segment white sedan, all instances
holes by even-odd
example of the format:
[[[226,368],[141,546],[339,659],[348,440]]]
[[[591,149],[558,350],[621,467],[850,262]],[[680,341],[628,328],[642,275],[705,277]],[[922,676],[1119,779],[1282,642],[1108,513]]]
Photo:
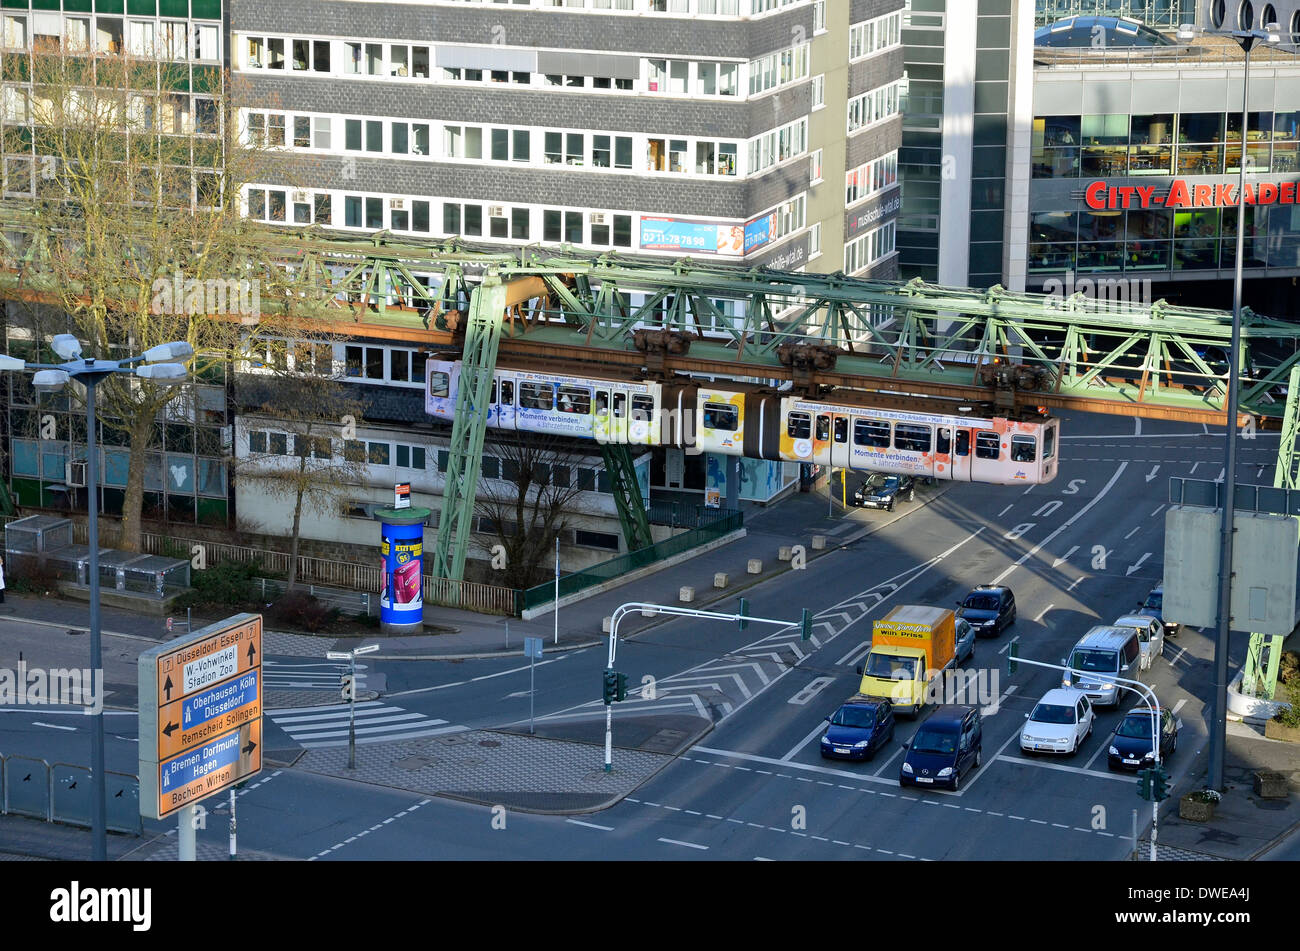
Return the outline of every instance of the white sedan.
[[[1026,753],[1044,752],[1074,754],[1093,730],[1095,715],[1092,705],[1083,691],[1072,688],[1057,688],[1047,692],[1028,716],[1020,738],[1021,749]]]

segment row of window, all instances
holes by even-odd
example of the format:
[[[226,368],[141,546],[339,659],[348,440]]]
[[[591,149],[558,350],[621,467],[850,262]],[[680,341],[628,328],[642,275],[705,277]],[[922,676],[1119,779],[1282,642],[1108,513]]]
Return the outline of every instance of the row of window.
[[[852,444],[859,447],[893,449],[911,452],[950,454],[967,457],[971,448],[971,429],[957,429],[955,435],[950,427],[935,427],[928,424],[913,424],[853,416],[852,421]],[[850,417],[819,414],[815,418],[815,440],[843,444],[848,442]],[[1001,436],[995,431],[974,430],[975,458],[995,460],[999,458]],[[1037,458],[1037,439],[1031,435],[1017,434],[1012,436],[1010,459],[1019,462],[1034,462]],[[814,420],[812,414],[804,412],[790,412],[787,422],[787,435],[793,439],[809,439],[814,434]],[[1050,458],[1054,451],[1050,441],[1044,445],[1044,458]]]
[[[895,151],[863,164],[846,173],[845,204],[848,207],[896,184],[898,180],[898,153]]]
[[[135,56],[174,61],[190,60],[215,62],[221,59],[220,24],[166,19],[125,19],[119,16],[63,16],[56,12],[34,12],[30,15],[5,15],[3,19],[3,45],[6,50],[30,50],[37,53],[78,52],[95,52],[114,55],[125,53]]]
[[[900,91],[904,82],[900,80],[861,94],[850,99],[848,105],[848,134],[853,134],[899,113]]]
[[[443,2],[458,2],[546,8],[582,9],[603,12],[665,13],[681,15],[729,16],[747,15],[755,16],[780,10],[790,6],[808,2],[808,0],[443,0]],[[825,0],[816,0],[817,6],[822,6]]]
[[[901,31],[903,11],[897,11],[874,19],[851,25],[849,32],[849,56],[851,62],[901,44]]]
[[[844,250],[844,273],[852,274],[871,266],[895,252],[895,230],[896,222],[892,221],[880,227],[864,234],[845,243]]]
[[[807,79],[809,75],[809,63],[811,44],[805,43],[790,48],[774,52],[754,60],[749,65],[749,95],[754,96],[788,84]]]
[[[759,136],[748,143],[748,174],[757,174],[803,153],[807,149],[808,118],[802,118]]]
[[[182,92],[168,92],[155,95],[132,93],[127,96],[126,121],[119,127],[131,134],[195,135],[216,136],[220,131],[220,115],[215,98]],[[66,121],[58,114],[61,109],[68,109],[88,120],[93,115],[106,115],[111,108],[115,117],[121,117],[114,104],[103,94],[96,96],[84,95],[78,90],[70,90],[58,102],[46,91],[6,83],[0,96],[0,113],[6,123],[48,125]]]

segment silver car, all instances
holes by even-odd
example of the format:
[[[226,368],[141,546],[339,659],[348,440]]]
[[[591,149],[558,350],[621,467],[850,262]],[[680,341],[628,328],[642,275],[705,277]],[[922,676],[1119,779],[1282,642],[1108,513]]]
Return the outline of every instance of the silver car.
[[[976,638],[976,629],[965,618],[955,618],[955,663],[959,665],[968,660],[973,660]]]
[[[1144,615],[1127,615],[1119,618],[1113,623],[1114,627],[1134,628],[1138,631],[1141,656],[1140,670],[1150,670],[1155,658],[1162,655],[1164,646],[1164,625],[1159,619]]]

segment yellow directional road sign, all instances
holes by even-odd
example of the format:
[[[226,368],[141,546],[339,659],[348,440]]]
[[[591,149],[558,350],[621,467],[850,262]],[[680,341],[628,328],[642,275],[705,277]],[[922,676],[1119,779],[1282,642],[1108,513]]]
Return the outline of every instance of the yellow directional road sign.
[[[160,819],[261,771],[262,668],[262,615],[243,614],[221,621],[141,654],[138,663],[139,708],[140,812],[148,818]]]

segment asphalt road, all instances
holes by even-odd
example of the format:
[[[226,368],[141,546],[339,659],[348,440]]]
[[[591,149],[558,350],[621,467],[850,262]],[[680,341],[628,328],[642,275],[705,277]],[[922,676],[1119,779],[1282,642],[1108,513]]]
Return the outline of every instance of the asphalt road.
[[[1026,759],[1018,750],[1018,733],[1035,700],[1059,682],[1053,672],[1024,665],[1008,677],[1005,652],[1010,637],[1020,637],[1020,657],[1057,664],[1087,628],[1130,612],[1161,576],[1167,477],[1217,478],[1221,470],[1222,433],[1202,427],[1111,417],[1073,416],[1064,421],[1060,475],[1052,484],[1028,488],[960,484],[888,527],[746,592],[753,616],[796,621],[803,606],[816,614],[815,641],[802,643],[789,629],[694,620],[671,620],[619,645],[617,666],[637,690],[614,716],[635,712],[694,712],[714,718],[714,732],[626,799],[604,812],[569,818],[512,813],[502,821],[488,808],[293,771],[275,770],[240,799],[240,842],[275,855],[322,859],[483,858],[760,859],[1124,859],[1130,851],[1134,809],[1145,826],[1151,807],[1136,796],[1136,779],[1106,771],[1108,737],[1129,704],[1099,714],[1094,732],[1075,757]],[[898,788],[900,750],[922,721],[900,718],[894,744],[865,764],[822,760],[816,747],[825,716],[854,692],[872,621],[900,602],[951,605],[977,583],[1011,585],[1018,601],[1018,622],[1001,637],[979,641],[970,668],[980,670],[978,703],[984,708],[983,764],[956,793]],[[392,708],[390,733],[495,727],[528,720],[529,667],[518,658],[447,662],[375,661],[366,674]],[[1203,704],[1211,689],[1211,640],[1194,629],[1183,629],[1146,679],[1184,722],[1178,749],[1169,764],[1176,788],[1205,751]],[[607,651],[602,646],[551,657],[537,665],[535,707],[539,722],[605,717],[599,689]],[[0,713],[5,752],[85,762],[90,718],[54,711]],[[1242,480],[1269,482],[1278,437],[1265,433],[1241,445]],[[134,719],[109,716],[108,768],[135,771]],[[294,723],[268,723],[266,749],[291,751],[337,738],[302,739]],[[322,673],[275,657],[285,678]],[[199,834],[220,841],[225,827],[217,822]],[[1244,654],[1244,634],[1234,646],[1234,663]],[[712,575],[702,558],[701,579]]]

